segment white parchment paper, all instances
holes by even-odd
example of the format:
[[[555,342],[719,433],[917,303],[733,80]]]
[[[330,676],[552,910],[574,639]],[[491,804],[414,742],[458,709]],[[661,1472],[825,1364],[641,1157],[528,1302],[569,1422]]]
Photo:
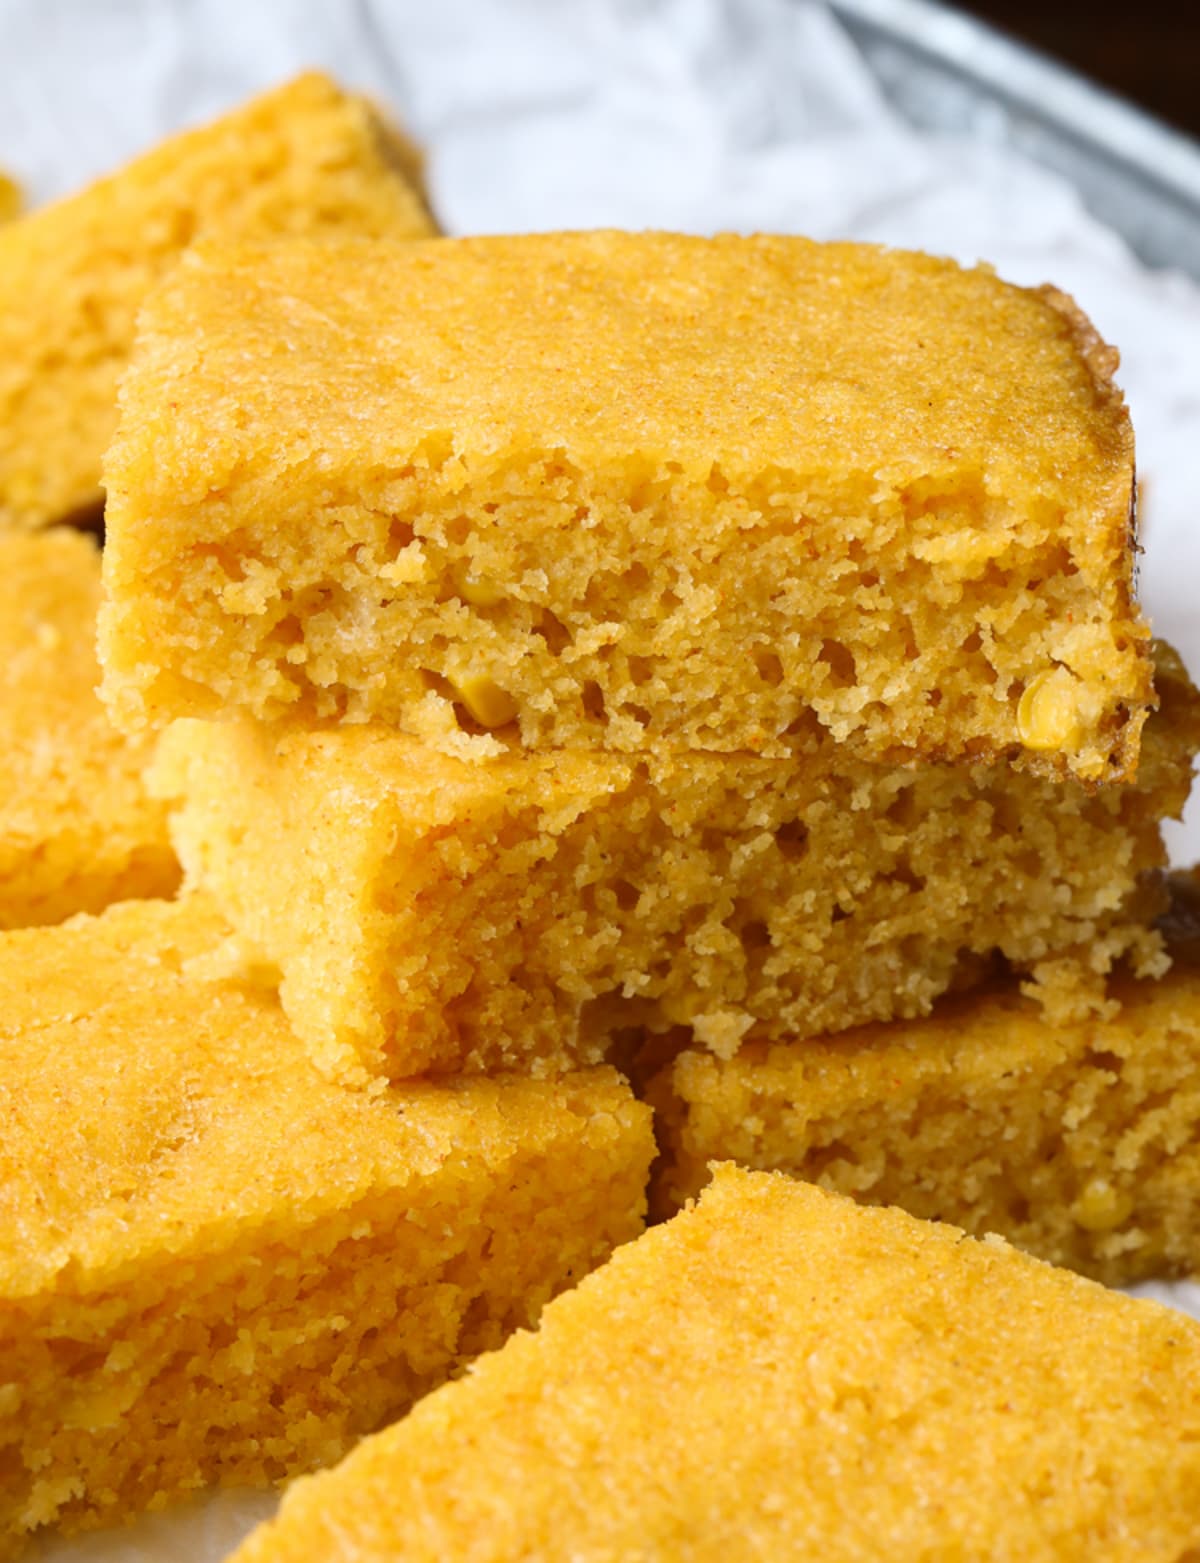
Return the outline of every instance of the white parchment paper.
[[[919,136],[892,114],[852,45],[816,0],[349,0],[0,0],[0,163],[19,176],[38,200],[67,192],[170,132],[214,114],[305,66],[319,65],[388,102],[428,145],[434,202],[451,232],[481,232],[612,225],[697,231],[765,229],[878,240],[992,263],[1018,282],[1054,281],[1074,294],[1124,356],[1122,376],[1138,431],[1140,468],[1145,478],[1143,597],[1158,632],[1173,640],[1200,674],[1200,527],[1192,516],[1200,417],[1200,288],[1181,276],[1146,272],[1117,237],[1088,216],[1071,188],[1002,148]],[[44,1542],[37,1555],[54,1563],[215,1563],[272,1502],[261,1496],[212,1500],[182,1514],[143,1520],[128,1531],[74,1543]],[[1200,811],[1193,800],[1191,822],[1170,832],[1177,862],[1200,860]],[[1156,1293],[1198,1312],[1196,1288],[1159,1288]]]

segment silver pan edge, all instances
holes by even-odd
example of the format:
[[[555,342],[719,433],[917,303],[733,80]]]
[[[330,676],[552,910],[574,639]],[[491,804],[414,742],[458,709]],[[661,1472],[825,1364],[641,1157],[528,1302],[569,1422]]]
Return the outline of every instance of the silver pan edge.
[[[862,51],[889,102],[919,130],[965,136],[1011,147],[1071,180],[1094,215],[1121,234],[1144,263],[1182,270],[1200,281],[1200,144],[1081,76],[982,23],[933,0],[830,0],[830,7]]]

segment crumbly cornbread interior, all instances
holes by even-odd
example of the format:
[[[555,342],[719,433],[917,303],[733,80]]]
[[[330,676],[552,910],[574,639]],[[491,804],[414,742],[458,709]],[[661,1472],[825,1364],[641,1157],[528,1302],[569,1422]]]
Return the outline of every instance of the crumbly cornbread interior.
[[[898,1205],[919,1217],[952,1221],[978,1237],[994,1231],[1039,1257],[1115,1285],[1200,1271],[1200,922],[1177,918],[1169,939],[1172,970],[1155,980],[1113,979],[1117,1015],[1053,1024],[1011,982],[944,1001],[930,1018],[793,1044],[750,1043],[729,1061],[695,1049],[684,1052],[649,1084],[662,1156],[653,1201],[661,1215],[677,1208],[707,1184],[711,1162],[728,1159],[756,1169],[778,1170],[873,1204]]]
[[[173,890],[177,867],[142,788],[147,723],[167,729],[154,784],[173,804],[190,893],[0,940],[0,1558],[42,1525],[88,1529],[214,1483],[273,1483],[337,1461],[364,1435],[421,1402],[327,1477],[300,1486],[240,1558],[636,1558],[1017,1556],[1191,1557],[1200,1487],[1200,1329],[894,1211],[863,1210],[783,1178],[720,1169],[697,1206],[642,1242],[651,1110],[602,1062],[639,1043],[686,1050],[650,1086],[664,1128],[663,1205],[699,1189],[710,1153],[780,1166],[859,1196],[958,1214],[1111,1281],[1191,1266],[1200,942],[1156,933],[1162,818],[1181,809],[1200,732],[1200,702],[1171,653],[1161,650],[1155,713],[1147,630],[1131,598],[1133,442],[1110,351],[1067,297],[918,256],[793,240],[590,234],[406,245],[371,241],[433,234],[412,149],[362,102],[311,74],[0,235],[0,287],[24,303],[0,329],[0,531],[20,533],[94,505],[137,311],[194,239],[283,238],[277,248],[203,243],[150,300],[108,468],[106,696],[127,744],[93,710],[96,549],[83,538],[0,536],[0,654],[11,621],[12,784],[0,799],[0,927]],[[614,1261],[459,1384],[430,1395],[617,1249]],[[928,1014],[932,1019],[784,1048],[764,1041]]]
[[[1131,600],[1133,443],[1110,352],[1061,293],[1026,291],[927,256],[791,238],[595,233],[370,245],[213,246],[192,254],[148,307],[107,470],[110,536],[103,638],[107,699],[122,726],[236,708],[256,718],[394,723],[442,747],[691,748],[784,755],[803,743],[812,714],[831,736],[878,755],[1006,756],[1093,782],[1131,773],[1151,687],[1145,628]]]
[[[165,1504],[209,1482],[266,1484],[335,1460],[353,1443],[519,1325],[530,1325],[547,1299],[640,1230],[652,1141],[648,1112],[612,1070],[540,1082],[518,1079],[413,1084],[400,1092],[347,1092],[314,1072],[270,996],[251,987],[203,976],[229,931],[212,909],[195,902],[131,902],[60,926],[0,936],[0,1493],[0,1556],[15,1552],[22,1534],[51,1522],[70,1532]]]
[[[320,1064],[332,1073],[409,1075],[432,1069],[558,1068],[607,1057],[614,1030],[687,1026],[696,1041],[727,1057],[754,1028],[774,1038],[834,1031],[869,1020],[925,1014],[936,997],[998,953],[1035,979],[1040,1000],[1059,1015],[1103,1001],[1103,973],[1122,954],[1149,972],[1163,965],[1159,938],[1146,927],[1161,907],[1159,886],[1146,877],[1164,861],[1159,822],[1182,808],[1200,735],[1200,701],[1171,651],[1159,652],[1161,706],[1146,730],[1137,784],[1095,790],[994,765],[897,767],[856,758],[817,729],[798,764],[738,755],[512,754],[483,762],[452,758],[378,726],[281,736],[250,724],[181,721],[165,735],[151,782],[156,791],[182,800],[171,826],[191,883],[214,895],[255,955],[279,967],[285,1010]]]
[[[148,291],[199,234],[270,238],[292,234],[428,235],[436,230],[406,170],[412,155],[362,99],[345,94],[323,75],[310,73],[254,99],[208,126],[169,139],[108,178],[0,230],[0,296],[16,302],[0,314],[0,530],[38,527],[101,503],[102,455],[115,427],[117,382],[134,340],[136,315]]]
[[[168,839],[164,807],[149,797],[142,779],[153,749],[144,738],[126,738],[113,729],[95,691],[101,674],[95,656],[95,617],[100,594],[100,555],[93,538],[63,528],[41,534],[0,536],[0,854],[0,929],[57,922],[79,911],[95,911],[118,899],[172,895],[179,882],[179,869]]]
[[[518,1336],[390,1429],[362,1444],[339,1469],[297,1484],[274,1522],[260,1528],[234,1556],[234,1563],[471,1559],[475,1563],[569,1556],[580,1563],[623,1558],[691,1563],[736,1559],[1053,1558],[1059,1563],[1183,1559],[1196,1538],[1200,1468],[1200,1325],[1039,1263],[994,1239],[982,1243],[894,1210],[867,1209],[789,1179],[722,1168],[696,1207],[621,1249],[606,1266],[547,1309],[537,1334]]]

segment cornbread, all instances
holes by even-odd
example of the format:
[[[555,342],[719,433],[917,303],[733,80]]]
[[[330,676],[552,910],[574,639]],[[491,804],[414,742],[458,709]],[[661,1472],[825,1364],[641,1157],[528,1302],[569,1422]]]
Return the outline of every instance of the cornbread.
[[[122,726],[236,708],[259,719],[382,721],[444,746],[707,750],[783,756],[803,748],[812,721],[871,756],[1022,757],[1032,769],[1099,781],[1131,774],[1151,685],[1145,628],[1130,600],[1132,439],[1110,352],[1061,293],[1025,291],[928,256],[792,238],[598,233],[456,240],[433,245],[218,247],[195,253],[148,305],[107,469],[110,538],[103,640],[107,699]]]
[[[101,504],[101,460],[116,423],[116,385],[133,342],[136,316],[146,293],[198,234],[267,237],[292,234],[430,235],[435,229],[406,171],[413,153],[359,98],[348,96],[322,75],[309,74],[259,97],[203,129],[176,136],[115,174],[0,231],[0,530],[34,528]]]
[[[0,1555],[11,1556],[23,1534],[50,1523],[73,1531],[167,1502],[205,1483],[269,1483],[338,1458],[354,1440],[536,1315],[544,1301],[639,1231],[652,1141],[648,1113],[607,1070],[540,1083],[517,1078],[421,1085],[375,1094],[339,1090],[314,1073],[265,990],[204,978],[228,930],[203,904],[129,903],[56,927],[0,937]]]
[[[452,758],[379,725],[284,735],[249,723],[181,721],[166,734],[150,785],[183,801],[171,825],[190,883],[213,894],[254,955],[280,969],[284,1009],[322,1067],[336,1075],[512,1068],[552,1069],[605,1059],[614,1030],[687,1026],[700,1044],[727,1057],[753,1027],[778,1038],[836,1030],[868,1020],[917,1015],[996,951],[1040,981],[1042,1000],[1060,1008],[1086,1003],[1113,959],[1128,951],[1146,970],[1160,969],[1160,946],[1145,926],[1159,907],[1143,877],[1163,861],[1159,820],[1183,807],[1200,732],[1200,702],[1172,652],[1159,656],[1162,705],[1147,728],[1137,785],[1094,790],[993,764],[893,766],[857,758],[816,728],[796,763],[741,755],[508,754],[483,762]]]
[[[96,695],[95,618],[100,592],[100,555],[92,538],[63,528],[39,534],[0,536],[0,842],[0,929],[59,921],[78,911],[94,911],[119,898],[169,896],[178,884],[179,870],[168,840],[164,808],[147,796],[142,777],[151,752],[145,740],[124,738],[112,728]]]
[[[780,1170],[870,1203],[898,1205],[920,1217],[952,1221],[977,1236],[994,1231],[1035,1255],[1118,1286],[1158,1275],[1200,1274],[1200,935],[1195,924],[1171,937],[1172,969],[1157,981],[1114,980],[1118,1015],[1053,1026],[1013,983],[944,1001],[932,1017],[793,1044],[748,1044],[730,1061],[693,1049],[682,1054],[649,1085],[663,1158],[656,1182],[656,1202],[663,1212],[677,1208],[707,1183],[709,1162],[730,1159],[755,1168]]]
[[[1036,1262],[995,1239],[981,1243],[894,1210],[868,1209],[785,1178],[724,1168],[695,1208],[618,1251],[605,1267],[547,1309],[537,1334],[522,1334],[418,1406],[405,1421],[364,1442],[337,1470],[300,1483],[286,1496],[278,1520],[257,1530],[232,1563],[404,1563],[569,1558],[575,1563],[740,1563],[744,1560],[1051,1560],[1057,1563],[1181,1563],[1200,1534],[1200,1325]]]
[[[2,170],[0,170],[0,222],[8,222],[19,215],[24,204],[23,193],[19,184]]]

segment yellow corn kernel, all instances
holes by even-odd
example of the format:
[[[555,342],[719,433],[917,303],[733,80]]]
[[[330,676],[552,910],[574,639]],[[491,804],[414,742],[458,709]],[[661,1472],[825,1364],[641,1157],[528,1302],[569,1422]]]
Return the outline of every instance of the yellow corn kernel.
[[[471,675],[459,680],[451,681],[453,689],[470,715],[481,725],[487,728],[500,727],[513,720],[518,712],[517,703],[510,694],[499,686],[488,675]]]
[[[457,590],[462,600],[473,606],[485,608],[496,606],[505,600],[505,592],[488,578],[465,575],[458,581]]]
[[[0,171],[0,222],[8,221],[20,215],[24,205],[23,193],[20,186],[10,177]]]
[[[1057,668],[1039,673],[1031,682],[1020,697],[1017,714],[1017,726],[1021,741],[1027,748],[1040,751],[1073,749],[1082,739],[1083,729],[1078,701],[1078,681],[1066,668]]]
[[[1095,1178],[1089,1182],[1073,1206],[1072,1213],[1077,1224],[1089,1232],[1107,1232],[1121,1226],[1132,1213],[1134,1201],[1131,1195],[1116,1189],[1106,1178]]]

